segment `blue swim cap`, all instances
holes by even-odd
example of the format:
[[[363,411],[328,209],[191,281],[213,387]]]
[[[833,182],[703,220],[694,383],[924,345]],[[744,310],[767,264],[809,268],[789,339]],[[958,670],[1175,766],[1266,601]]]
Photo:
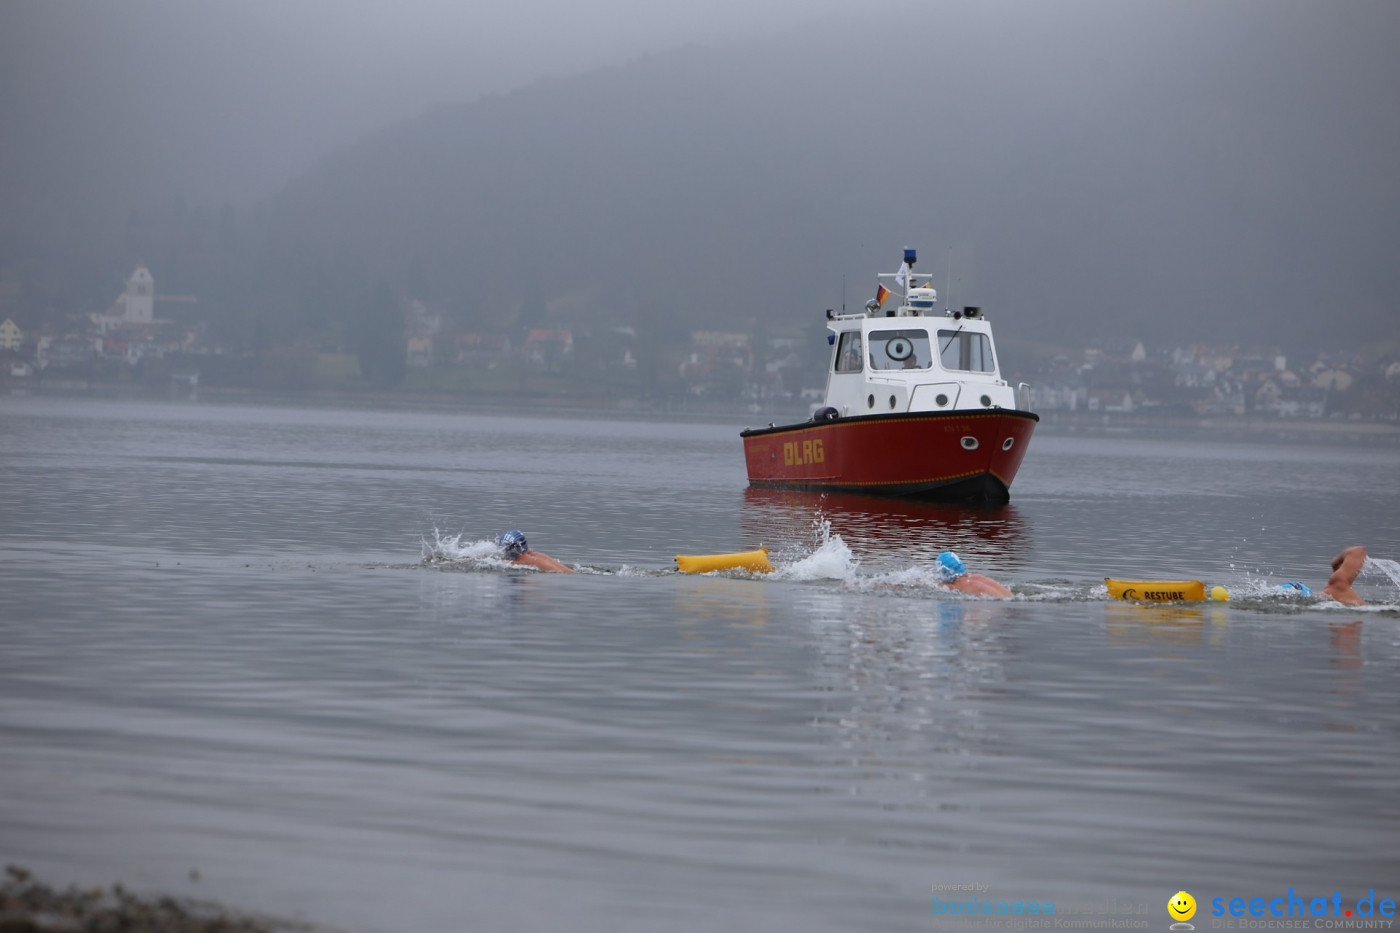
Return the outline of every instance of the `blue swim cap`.
[[[502,548],[507,558],[512,559],[517,558],[526,551],[528,547],[525,537],[519,529],[512,529],[501,533],[497,538],[495,543]]]
[[[1313,595],[1309,587],[1300,582],[1295,581],[1291,581],[1280,585],[1280,589],[1289,594],[1295,593],[1306,596]]]
[[[939,570],[945,582],[951,582],[966,574],[966,569],[963,563],[953,551],[944,551],[937,556],[936,560],[939,566]]]

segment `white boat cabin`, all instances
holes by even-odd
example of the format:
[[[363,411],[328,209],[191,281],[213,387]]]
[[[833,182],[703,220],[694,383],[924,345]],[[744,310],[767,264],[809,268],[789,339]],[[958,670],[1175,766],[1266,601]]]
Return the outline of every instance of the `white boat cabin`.
[[[1029,408],[1029,386],[1014,388],[1001,379],[989,321],[983,319],[980,308],[938,311],[935,306],[937,295],[933,288],[909,288],[903,305],[883,312],[876,301],[869,302],[865,312],[850,314],[828,314],[832,349],[825,403],[842,417],[892,413]]]

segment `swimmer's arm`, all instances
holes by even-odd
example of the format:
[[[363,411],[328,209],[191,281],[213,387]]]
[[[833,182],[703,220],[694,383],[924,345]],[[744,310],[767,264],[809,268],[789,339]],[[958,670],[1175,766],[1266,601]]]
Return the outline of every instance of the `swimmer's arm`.
[[[1367,557],[1365,547],[1356,546],[1343,550],[1333,561],[1334,572],[1322,594],[1347,606],[1358,606],[1365,605],[1364,600],[1352,589],[1352,584],[1365,564]]]
[[[1334,558],[1331,564],[1334,572],[1328,583],[1329,586],[1340,584],[1351,585],[1359,574],[1367,559],[1367,552],[1364,546],[1354,546],[1345,549]]]

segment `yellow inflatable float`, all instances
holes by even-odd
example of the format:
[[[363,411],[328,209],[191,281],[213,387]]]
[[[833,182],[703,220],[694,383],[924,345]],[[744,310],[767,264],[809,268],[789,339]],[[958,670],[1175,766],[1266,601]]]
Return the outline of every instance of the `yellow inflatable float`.
[[[679,571],[685,573],[704,573],[723,570],[738,569],[764,573],[770,572],[774,569],[768,558],[766,548],[760,548],[750,551],[725,554],[701,555],[676,555],[675,560]]]
[[[1131,580],[1119,580],[1111,578],[1104,578],[1111,598],[1133,601],[1166,602],[1201,601],[1208,597],[1204,583],[1198,580],[1153,581]],[[1220,599],[1214,590],[1225,591],[1220,587],[1213,587],[1211,597]]]

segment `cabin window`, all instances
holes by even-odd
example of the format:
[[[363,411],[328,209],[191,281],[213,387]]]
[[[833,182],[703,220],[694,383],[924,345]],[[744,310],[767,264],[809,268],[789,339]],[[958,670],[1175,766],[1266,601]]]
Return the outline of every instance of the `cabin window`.
[[[927,330],[922,329],[872,330],[869,336],[869,351],[872,370],[928,369],[932,361]]]
[[[990,339],[983,333],[960,330],[942,330],[938,331],[939,354],[942,367],[947,370],[978,372],[994,372],[995,368]]]
[[[841,334],[835,360],[834,372],[841,373],[860,372],[862,368],[862,340],[860,331],[850,331]]]

